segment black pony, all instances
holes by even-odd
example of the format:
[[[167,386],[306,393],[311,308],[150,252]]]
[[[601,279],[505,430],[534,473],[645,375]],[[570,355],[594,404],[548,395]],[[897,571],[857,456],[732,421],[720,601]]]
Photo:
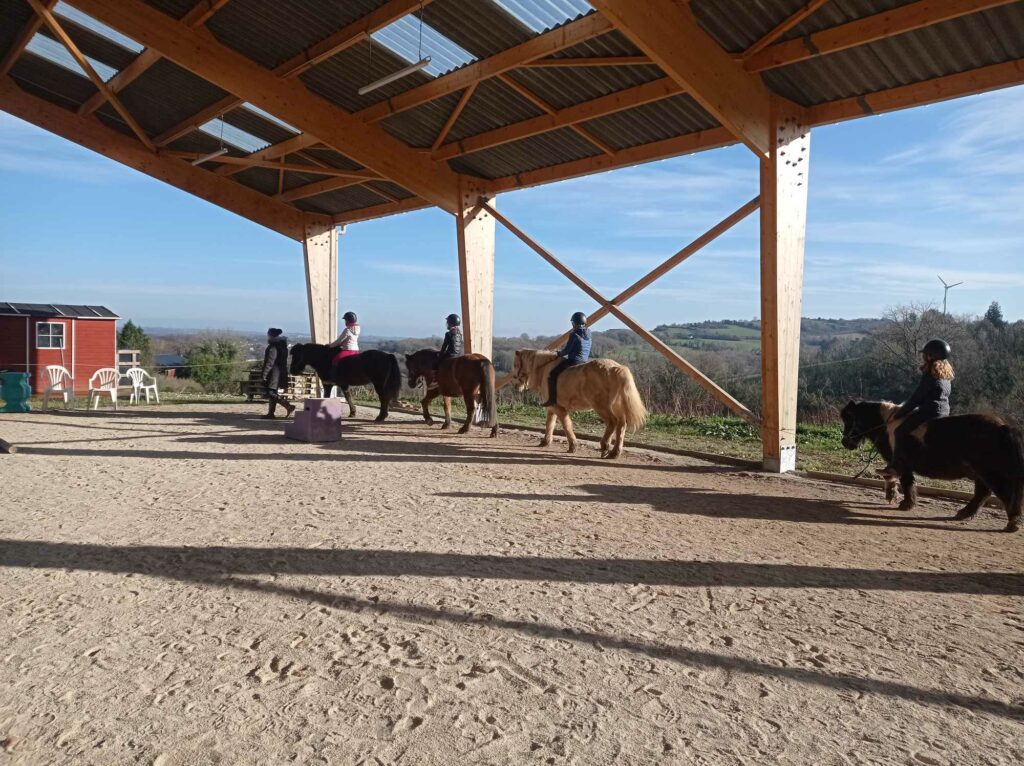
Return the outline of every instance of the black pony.
[[[372,384],[381,404],[377,421],[383,421],[388,417],[390,404],[398,395],[402,382],[401,371],[396,357],[389,353],[373,349],[343,358],[335,364],[338,349],[315,343],[293,345],[291,352],[290,374],[294,375],[302,373],[307,365],[315,370],[321,381],[326,393],[331,385],[337,385],[342,391],[349,405],[350,417],[354,417],[357,411],[349,393],[349,387]]]
[[[1008,518],[1006,532],[1018,531],[1024,509],[1024,431],[990,415],[968,414],[935,419],[924,424],[912,433],[907,446],[907,462],[911,469],[899,478],[905,496],[899,507],[903,510],[913,509],[917,500],[914,473],[929,477],[950,480],[967,478],[975,481],[975,495],[954,518],[959,521],[973,517],[985,501],[995,494],[1004,505]],[[901,420],[888,421],[898,406],[889,402],[858,402],[850,401],[840,413],[844,424],[843,447],[854,450],[866,439],[870,440],[885,460],[892,460],[894,432]]]

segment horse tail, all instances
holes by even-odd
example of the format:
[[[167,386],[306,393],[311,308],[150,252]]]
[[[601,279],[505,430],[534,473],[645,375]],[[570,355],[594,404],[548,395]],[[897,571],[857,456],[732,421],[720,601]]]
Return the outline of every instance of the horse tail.
[[[1015,531],[1019,526],[1024,510],[1024,431],[1013,426],[1006,426],[1005,432],[1009,442],[1010,449],[1009,462],[1010,502],[1006,509],[1008,520],[1007,531]]]
[[[386,398],[387,402],[395,401],[400,393],[402,382],[401,370],[397,359],[394,354],[388,354],[388,360],[386,364],[385,376],[382,389]]]
[[[621,365],[610,370],[613,388],[610,412],[624,424],[629,432],[635,432],[642,428],[646,421],[648,413],[636,386],[634,378],[629,368]]]
[[[497,399],[495,385],[495,372],[492,363],[485,359],[480,362],[483,379],[481,387],[481,406],[488,419],[486,426],[492,428],[497,428]]]

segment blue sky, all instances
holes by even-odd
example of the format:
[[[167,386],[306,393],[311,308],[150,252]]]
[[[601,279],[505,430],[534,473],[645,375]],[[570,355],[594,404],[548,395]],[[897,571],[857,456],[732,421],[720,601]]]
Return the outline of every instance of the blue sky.
[[[1024,317],[1024,152],[1019,133],[1024,121],[1024,87],[819,129],[813,132],[804,316],[873,317],[895,303],[942,300],[937,274],[966,284],[951,291],[950,310],[978,314],[997,299],[1009,318]],[[298,333],[307,329],[301,245],[0,112],[0,300],[104,304],[146,326],[261,329],[272,323]],[[607,295],[624,287],[757,193],[757,167],[753,155],[741,146],[501,195],[499,208]],[[434,210],[349,226],[340,243],[340,310],[357,310],[368,335],[428,335],[443,331],[442,317],[459,308],[454,220]],[[758,316],[757,224],[756,214],[626,305],[648,327],[665,322]],[[495,332],[505,335],[556,333],[574,310],[591,310],[594,303],[498,226]]]

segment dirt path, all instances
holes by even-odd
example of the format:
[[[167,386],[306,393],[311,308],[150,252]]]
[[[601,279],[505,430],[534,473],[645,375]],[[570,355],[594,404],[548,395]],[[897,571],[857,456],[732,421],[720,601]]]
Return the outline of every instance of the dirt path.
[[[344,764],[580,763],[1017,764],[1024,754],[1024,535],[1001,535],[1005,517],[989,509],[967,525],[944,522],[956,507],[927,500],[912,516],[886,509],[875,492],[635,453],[618,462],[601,461],[589,446],[577,457],[535,449],[532,433],[445,435],[414,421],[350,423],[341,444],[305,445],[281,439],[281,424],[256,420],[257,406],[214,409],[197,405],[99,414],[0,416],[0,433],[23,450],[0,461],[0,763],[190,764],[321,763]]]

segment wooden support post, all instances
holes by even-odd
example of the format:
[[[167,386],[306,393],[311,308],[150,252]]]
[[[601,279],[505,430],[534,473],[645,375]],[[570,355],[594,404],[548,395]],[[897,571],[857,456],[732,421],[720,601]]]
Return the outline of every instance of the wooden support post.
[[[810,131],[800,110],[783,99],[772,96],[770,125],[771,151],[761,163],[761,327],[763,420],[762,429],[764,468],[774,472],[792,471],[796,466],[796,433],[802,287],[810,154]]]
[[[309,223],[306,227],[306,235],[304,241],[304,256],[310,323],[310,334],[314,343],[327,344],[334,340],[337,334],[338,240],[336,226],[319,223]]]
[[[461,300],[465,349],[466,353],[476,353],[492,358],[494,288],[495,226],[495,219],[488,211],[480,207],[481,188],[471,181],[460,183],[460,206],[456,217]],[[486,198],[490,204],[494,204],[494,198]]]

